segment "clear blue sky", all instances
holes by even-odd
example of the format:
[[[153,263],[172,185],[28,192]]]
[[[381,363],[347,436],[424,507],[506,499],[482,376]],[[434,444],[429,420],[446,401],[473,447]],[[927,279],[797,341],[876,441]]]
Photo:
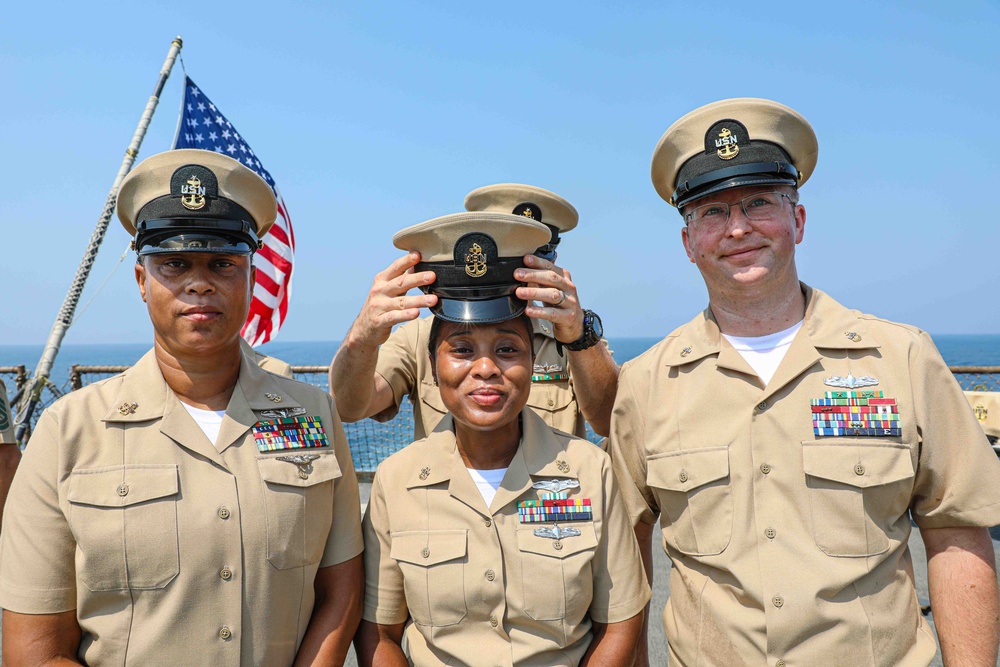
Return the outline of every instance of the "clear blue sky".
[[[800,194],[809,214],[798,258],[800,276],[852,307],[941,333],[1000,333],[997,283],[1000,276],[1000,91],[995,70],[1000,58],[1000,10],[995,2],[774,4],[539,2],[477,3],[247,3],[12,3],[0,28],[0,81],[4,111],[0,125],[0,224],[6,245],[0,268],[5,310],[0,344],[42,343],[51,327],[169,46],[181,34],[186,71],[237,127],[278,182],[295,226],[298,247],[290,315],[279,341],[340,339],[358,311],[374,274],[399,254],[390,243],[395,230],[460,209],[466,191],[492,182],[528,182],[559,192],[579,209],[582,223],[563,241],[559,263],[573,271],[585,305],[601,313],[609,336],[661,336],[692,317],[708,300],[701,277],[682,252],[679,215],[655,194],[648,175],[652,149],[670,123],[699,105],[729,96],[765,96],[795,107],[815,126],[820,142],[819,166]],[[150,324],[134,285],[131,254],[111,273],[130,240],[114,218],[81,306],[110,274],[109,282],[67,335],[67,343],[151,341]],[[175,131],[183,74],[177,63],[139,157],[169,149]]]

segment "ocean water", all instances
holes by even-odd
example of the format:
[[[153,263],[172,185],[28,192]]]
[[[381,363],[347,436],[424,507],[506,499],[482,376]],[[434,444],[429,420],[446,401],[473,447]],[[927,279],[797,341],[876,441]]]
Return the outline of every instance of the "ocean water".
[[[57,387],[63,388],[69,380],[70,368],[73,364],[90,365],[130,365],[139,359],[152,344],[110,344],[64,345],[56,359],[51,379]],[[1000,366],[1000,334],[952,334],[932,336],[945,361],[950,365],[965,366]],[[275,341],[259,348],[262,352],[281,359],[292,365],[328,365],[339,345],[339,341],[319,342],[289,342]],[[25,365],[29,373],[33,372],[42,351],[42,345],[0,345],[0,366]],[[643,353],[660,339],[653,337],[624,337],[609,339],[616,361],[621,364]]]

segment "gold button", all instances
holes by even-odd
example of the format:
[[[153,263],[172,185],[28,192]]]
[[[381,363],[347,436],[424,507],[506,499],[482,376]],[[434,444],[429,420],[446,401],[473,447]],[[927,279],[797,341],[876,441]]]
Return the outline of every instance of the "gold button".
[[[489,528],[490,527],[492,526],[492,522],[491,519],[486,519],[484,523],[485,523],[485,527]]]
[[[230,511],[226,508],[220,508],[218,512],[218,515],[221,519],[226,520],[231,516]]]
[[[766,475],[770,473],[771,471],[771,466],[765,463],[760,466],[760,468],[761,472]]]
[[[757,406],[758,411],[764,411],[767,409],[768,405],[766,401],[761,401]]]
[[[772,602],[774,606],[779,608],[782,607],[784,602],[782,597],[780,596],[775,596],[772,598]]]
[[[491,626],[496,627],[498,626],[498,622],[497,618],[493,615],[491,615],[490,618],[490,622]]]
[[[422,557],[424,558],[428,558],[430,554],[430,552],[429,548],[425,547],[424,547],[421,552]]]
[[[219,632],[219,637],[225,640],[231,638],[232,634],[231,630],[226,626],[222,626]]]
[[[558,551],[562,549],[563,547],[561,541],[557,540],[553,542],[553,548]]]
[[[227,580],[231,580],[233,573],[227,566],[220,571],[220,575],[222,579]]]
[[[679,481],[684,482],[688,481],[688,476],[686,472],[687,471],[682,470],[679,475]]]
[[[856,475],[861,476],[865,474],[865,469],[863,465],[859,463],[855,466],[854,470],[856,474]]]
[[[490,581],[494,581],[495,579],[495,572],[491,569],[490,569],[486,571],[485,575],[487,580]]]
[[[786,667],[786,664],[784,660],[779,660],[775,663],[775,667]]]
[[[770,539],[774,539],[776,535],[776,531],[772,528],[766,528],[765,533],[766,537]]]
[[[121,497],[125,497],[129,492],[129,487],[126,483],[121,483],[117,488],[117,494]]]

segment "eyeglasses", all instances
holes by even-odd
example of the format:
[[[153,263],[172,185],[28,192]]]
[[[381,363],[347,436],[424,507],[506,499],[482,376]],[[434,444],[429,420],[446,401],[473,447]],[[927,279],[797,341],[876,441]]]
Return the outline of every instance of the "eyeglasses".
[[[746,217],[751,220],[763,221],[776,219],[782,208],[782,198],[787,199],[794,206],[798,201],[787,193],[779,192],[764,192],[749,195],[738,202],[739,206]],[[696,206],[683,216],[687,225],[694,224],[711,228],[723,226],[728,222],[732,207],[738,205],[722,202],[714,202]]]

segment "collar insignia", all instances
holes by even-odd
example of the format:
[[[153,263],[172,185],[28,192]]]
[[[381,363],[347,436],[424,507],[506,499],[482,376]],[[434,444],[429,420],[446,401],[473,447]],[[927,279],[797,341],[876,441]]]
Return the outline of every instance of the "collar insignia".
[[[275,403],[279,403],[283,401],[283,398],[279,395],[273,393],[267,392],[265,395],[267,399]]]
[[[119,406],[117,410],[121,415],[125,416],[133,414],[137,411],[138,404],[134,402],[124,402]]]

